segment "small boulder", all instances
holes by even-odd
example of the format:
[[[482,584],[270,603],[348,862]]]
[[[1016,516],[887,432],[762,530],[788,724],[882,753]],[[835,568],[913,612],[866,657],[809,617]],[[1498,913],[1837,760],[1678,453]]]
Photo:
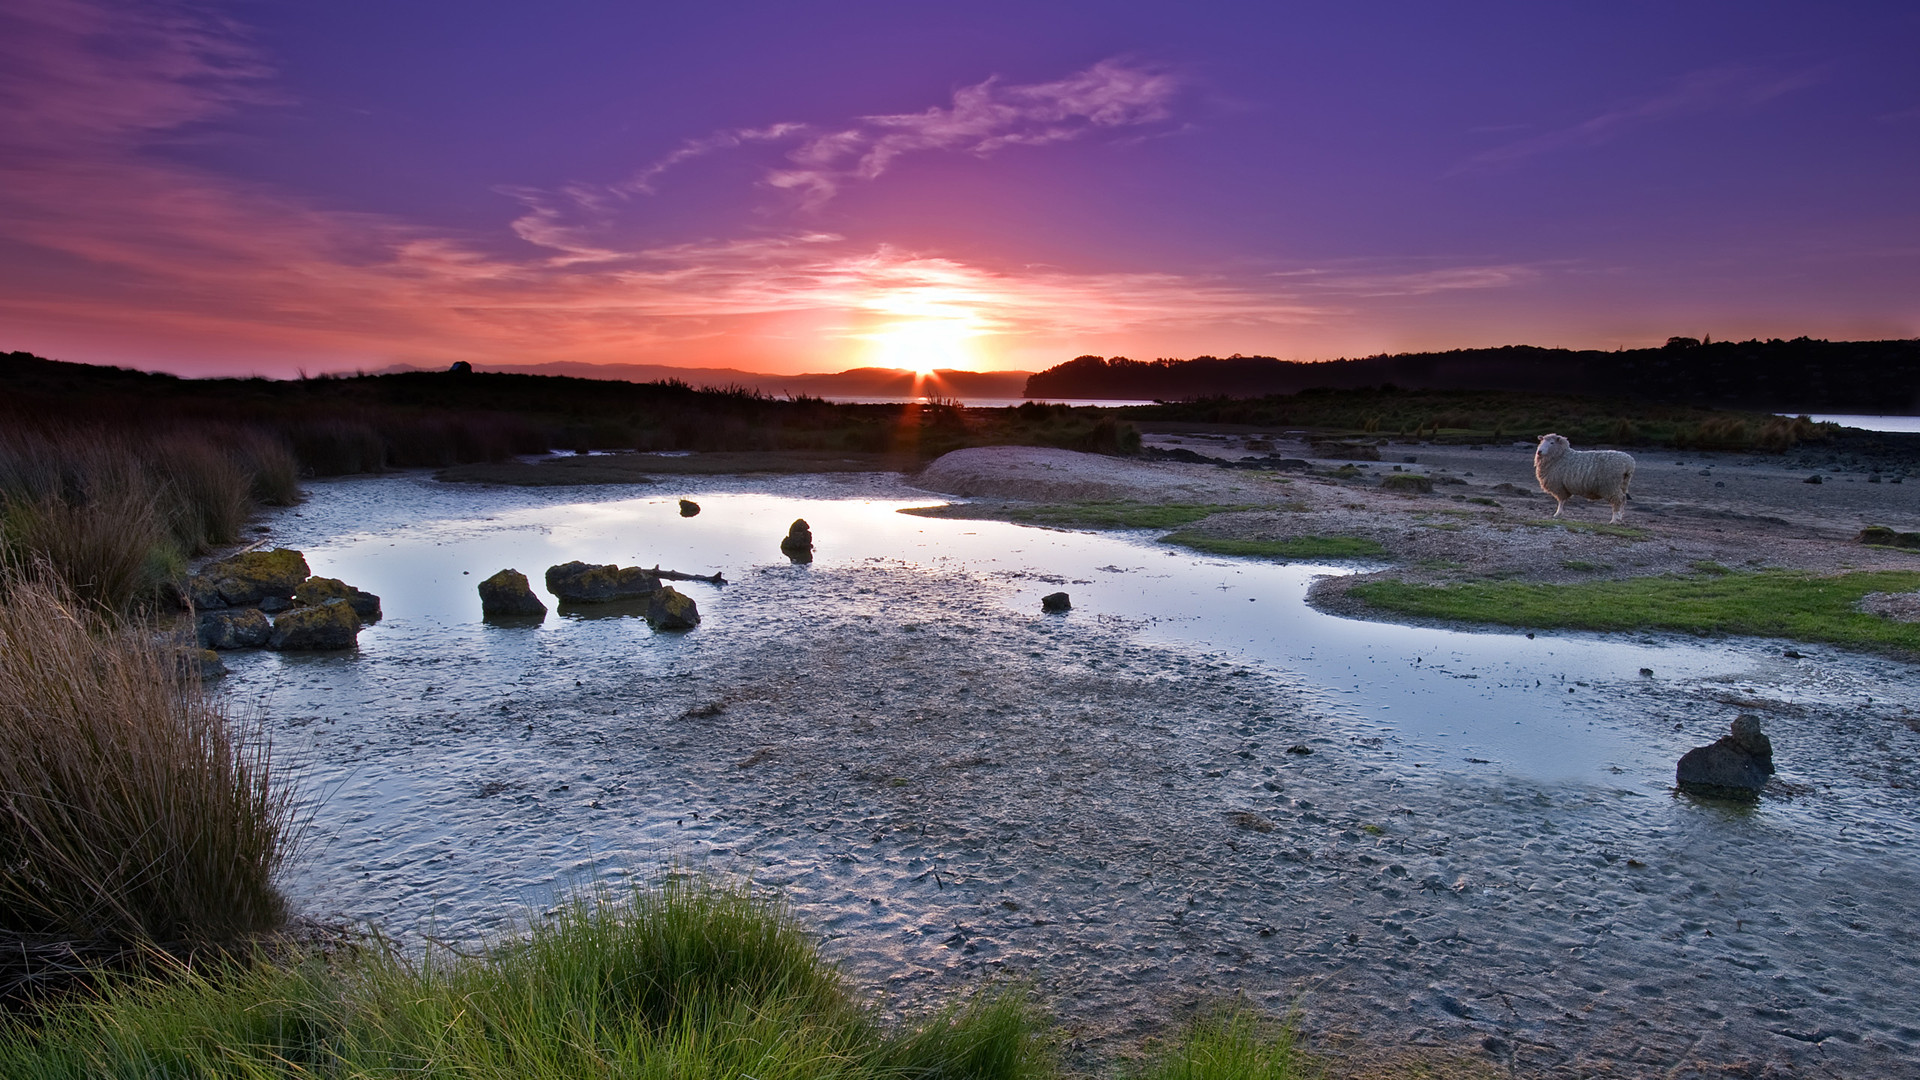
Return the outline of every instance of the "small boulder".
[[[1870,526],[1859,533],[1856,537],[1856,542],[1865,545],[1887,546],[1910,549],[1920,549],[1920,533],[1912,532],[1900,532],[1884,526]]]
[[[345,599],[364,623],[375,623],[383,616],[378,596],[348,585],[338,579],[315,576],[302,583],[293,595],[294,604],[300,606],[315,606],[330,599]]]
[[[1412,494],[1431,494],[1434,489],[1434,480],[1428,476],[1410,473],[1394,473],[1384,477],[1381,482],[1381,486],[1384,490]]]
[[[1043,613],[1063,613],[1071,610],[1072,606],[1069,594],[1063,591],[1050,594],[1043,597],[1041,602]]]
[[[484,618],[540,618],[547,614],[548,608],[534,593],[526,576],[510,568],[501,571],[477,584]]]
[[[679,512],[682,517],[692,517],[698,515],[701,510],[700,506],[691,500],[681,499],[679,502]]]
[[[245,552],[210,564],[189,582],[188,592],[198,607],[257,607],[291,599],[297,588],[312,575],[303,555],[297,550],[280,548],[269,551]],[[201,599],[218,599],[218,603],[200,604]]]
[[[1755,799],[1774,771],[1770,738],[1763,733],[1758,717],[1743,713],[1732,722],[1730,734],[1705,747],[1696,747],[1682,757],[1677,766],[1676,781],[1681,790],[1694,794],[1720,798]]]
[[[813,541],[809,525],[804,519],[796,519],[792,524],[787,535],[780,543],[781,550],[795,563],[810,561],[812,557]]]
[[[274,618],[272,632],[267,642],[268,648],[283,651],[342,650],[355,647],[361,624],[360,618],[349,602],[343,599],[330,599],[318,605],[287,610]]]
[[[700,617],[694,600],[669,586],[662,586],[649,597],[645,616],[651,628],[656,631],[677,631],[690,629],[698,625]]]
[[[210,650],[227,650],[259,647],[268,643],[272,627],[266,615],[256,608],[206,611],[198,615],[196,629],[199,645]]]
[[[659,588],[659,579],[651,572],[639,567],[621,567],[612,564],[594,565],[574,561],[549,567],[545,575],[546,588],[564,603],[596,603],[645,598]]]
[[[192,654],[192,662],[197,666],[200,677],[203,681],[222,677],[228,674],[222,659],[217,652],[210,649],[199,649]]]

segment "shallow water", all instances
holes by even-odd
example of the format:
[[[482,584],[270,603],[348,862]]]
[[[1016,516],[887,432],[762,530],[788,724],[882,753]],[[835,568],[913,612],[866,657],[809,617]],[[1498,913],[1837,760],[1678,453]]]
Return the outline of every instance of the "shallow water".
[[[1087,1024],[1123,1031],[1177,999],[1246,990],[1282,1004],[1317,986],[1329,1018],[1356,1010],[1400,1033],[1462,1031],[1576,1061],[1584,1051],[1549,1046],[1573,1010],[1650,987],[1617,1021],[1644,1025],[1648,1004],[1697,987],[1690,965],[1745,971],[1708,994],[1758,996],[1801,1035],[1828,1026],[1901,1059],[1920,1039],[1903,1018],[1919,1006],[1909,905],[1920,887],[1910,770],[1920,750],[1909,667],[1818,648],[1790,661],[1778,643],[1451,631],[1334,619],[1301,602],[1313,577],[1341,569],[1217,559],[1159,547],[1148,534],[1092,534],[900,515],[898,507],[939,502],[886,477],[700,478],[684,489],[490,489],[405,477],[315,483],[309,502],[274,521],[274,541],[303,549],[314,570],[381,594],[387,615],[349,656],[230,655],[229,691],[259,703],[318,793],[313,850],[293,884],[302,904],[412,933],[471,940],[545,905],[571,882],[703,865],[781,886],[856,974],[912,997],[986,967],[1025,972],[1066,989]],[[705,619],[692,633],[653,635],[642,619],[554,613],[539,627],[483,625],[474,584],[507,565],[538,581],[547,565],[572,559],[727,574],[728,586],[683,582]],[[1737,811],[1670,796],[1673,762],[1745,708],[1767,716],[1790,795]],[[816,561],[794,567],[776,546],[796,516],[812,523]],[[1639,1042],[1667,1054],[1685,1043],[1685,1017]],[[1750,1025],[1719,1001],[1712,1027],[1736,1043]],[[1040,616],[1040,595],[1071,593],[1072,614]],[[1737,912],[1742,933],[1769,926],[1763,945],[1725,932]],[[1784,1055],[1829,1043],[1781,1036]],[[704,511],[680,518],[683,494]]]

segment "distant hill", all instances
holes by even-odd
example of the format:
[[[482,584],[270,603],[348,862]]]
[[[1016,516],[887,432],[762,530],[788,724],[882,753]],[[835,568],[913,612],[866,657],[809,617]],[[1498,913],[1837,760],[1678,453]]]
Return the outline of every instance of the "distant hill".
[[[1920,414],[1920,340],[1834,342],[1806,339],[1704,343],[1675,337],[1665,347],[1615,351],[1553,349],[1525,346],[1386,355],[1320,362],[1284,361],[1267,356],[1144,361],[1084,356],[1035,374],[1026,382],[1025,395],[1041,399],[1132,399],[1177,400],[1207,397],[1262,397],[1319,388],[1352,389],[1390,385],[1405,389],[1456,390],[1503,390],[1625,397],[1698,405],[1798,412]]]
[[[531,365],[475,365],[478,371],[626,381],[640,383],[677,380],[698,388],[740,388],[778,396],[811,396],[831,399],[861,397],[1019,398],[1031,373],[1023,371],[979,372],[941,369],[922,382],[911,370],[883,368],[857,368],[835,373],[777,375],[726,368],[690,368],[643,364],[597,364],[581,362],[555,362]],[[418,370],[411,367],[397,367],[383,373]]]

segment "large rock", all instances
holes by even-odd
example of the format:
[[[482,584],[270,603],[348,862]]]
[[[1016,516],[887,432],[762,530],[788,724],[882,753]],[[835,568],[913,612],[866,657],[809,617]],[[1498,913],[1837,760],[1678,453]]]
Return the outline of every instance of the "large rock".
[[[792,524],[787,535],[780,543],[781,550],[794,562],[808,562],[812,559],[813,540],[808,523],[803,519],[796,519]]]
[[[302,583],[294,594],[293,599],[296,606],[316,606],[330,599],[345,599],[364,623],[377,622],[382,616],[380,598],[376,595],[348,585],[338,579],[315,576]]]
[[[1046,613],[1063,613],[1071,610],[1072,606],[1069,594],[1065,592],[1056,592],[1042,597],[1042,610]]]
[[[531,589],[528,579],[518,571],[510,568],[500,571],[479,583],[478,589],[482,605],[483,618],[544,618],[548,610],[546,606]]]
[[[273,621],[273,629],[267,643],[269,648],[282,651],[343,650],[355,647],[362,621],[349,602],[343,599],[331,599],[315,606],[293,608],[278,615]]]
[[[281,548],[267,551],[246,552],[210,564],[188,582],[188,593],[197,608],[280,606],[291,600],[296,590],[311,574],[301,551]]]
[[[1429,476],[1411,473],[1391,473],[1382,478],[1381,487],[1386,490],[1410,494],[1431,494],[1434,489],[1434,480]]]
[[[199,644],[204,648],[214,650],[229,650],[265,646],[273,629],[266,615],[256,608],[204,611],[198,615],[196,629]]]
[[[660,587],[659,579],[650,571],[637,567],[622,568],[612,564],[594,565],[574,561],[550,567],[545,574],[546,588],[564,603],[598,603],[647,597]]]
[[[690,629],[698,625],[700,617],[694,600],[669,586],[662,586],[649,598],[645,617],[654,631],[673,631]]]
[[[1770,740],[1763,732],[1758,717],[1742,714],[1733,721],[1730,733],[1709,746],[1693,748],[1679,760],[1676,773],[1677,784],[1683,791],[1712,797],[1754,799],[1775,771]]]

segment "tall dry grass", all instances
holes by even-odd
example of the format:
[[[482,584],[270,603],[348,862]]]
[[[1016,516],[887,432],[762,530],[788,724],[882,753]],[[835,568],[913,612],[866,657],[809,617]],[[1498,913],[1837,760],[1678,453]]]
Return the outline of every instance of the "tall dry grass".
[[[186,559],[235,542],[257,503],[288,504],[298,499],[297,465],[290,447],[279,437],[249,428],[206,426],[124,432],[95,427],[11,428],[0,434],[0,562],[17,567],[40,561],[52,567],[78,597],[108,610],[126,611],[152,601],[183,574]]]
[[[202,687],[176,645],[138,627],[110,621],[42,564],[39,570],[0,574],[0,934],[24,941],[55,939],[118,945],[218,944],[282,924],[287,908],[274,879],[294,848],[300,826],[291,784],[274,767],[258,727],[234,720]]]

